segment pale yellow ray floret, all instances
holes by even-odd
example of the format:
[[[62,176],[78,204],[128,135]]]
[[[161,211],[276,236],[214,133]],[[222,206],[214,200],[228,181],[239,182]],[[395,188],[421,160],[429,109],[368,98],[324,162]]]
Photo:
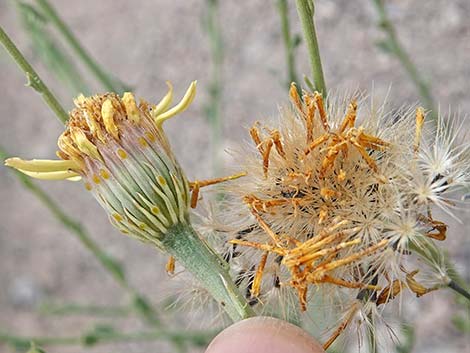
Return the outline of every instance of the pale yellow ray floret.
[[[152,108],[152,116],[155,118],[159,115],[163,113],[167,110],[173,99],[173,87],[171,83],[172,82],[166,81],[166,83],[168,87],[168,91],[166,95],[161,99],[161,101]]]
[[[173,116],[182,112],[187,109],[192,102],[195,96],[196,92],[196,85],[197,81],[193,81],[190,85],[185,94],[179,103],[174,107],[159,114],[155,114],[159,112],[152,113],[155,123],[159,128],[162,124],[162,123]],[[157,109],[166,109],[170,102],[172,97],[172,88],[170,84],[169,87],[170,89],[167,95],[162,100],[157,107]],[[168,97],[168,103],[164,100]]]
[[[5,165],[14,168],[27,175],[38,179],[51,180],[61,180],[65,179],[75,181],[80,180],[80,175],[72,170],[74,169],[78,169],[78,165],[76,162],[69,160],[40,160],[34,159],[29,161],[14,157],[5,160]]]

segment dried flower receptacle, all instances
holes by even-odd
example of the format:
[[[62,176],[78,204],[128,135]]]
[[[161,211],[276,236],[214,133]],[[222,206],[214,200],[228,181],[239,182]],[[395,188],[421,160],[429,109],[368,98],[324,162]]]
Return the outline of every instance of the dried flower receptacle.
[[[425,130],[425,111],[421,108],[401,111],[399,117],[393,117],[381,107],[368,110],[360,100],[331,97],[325,103],[321,94],[305,92],[301,98],[293,84],[290,93],[293,109],[282,109],[279,124],[273,128],[256,123],[249,131],[255,148],[243,152],[240,163],[247,176],[229,185],[226,190],[233,198],[229,200],[225,218],[234,220],[232,237],[226,258],[235,263],[240,274],[247,273],[252,276],[241,282],[251,303],[261,306],[272,297],[288,300],[272,293],[280,293],[280,288],[291,289],[297,294],[299,310],[306,311],[312,295],[326,296],[337,307],[348,307],[353,302],[371,303],[376,307],[383,307],[408,291],[419,297],[446,285],[446,281],[425,285],[419,271],[430,261],[429,253],[442,251],[434,242],[446,239],[447,224],[432,217],[431,208],[438,206],[448,211],[452,204],[452,192],[470,186],[470,145],[457,142],[456,133],[441,120],[434,137]],[[344,320],[325,343],[327,348],[351,321],[357,310],[347,309]],[[247,209],[239,210],[239,200],[244,200]]]

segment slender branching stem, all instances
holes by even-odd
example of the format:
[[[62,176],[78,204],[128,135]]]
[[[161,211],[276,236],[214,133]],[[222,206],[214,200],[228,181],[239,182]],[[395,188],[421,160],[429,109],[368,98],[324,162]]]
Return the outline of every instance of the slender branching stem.
[[[387,51],[389,52],[397,58],[412,81],[416,86],[426,108],[431,110],[430,115],[434,121],[436,120],[438,114],[435,105],[430,86],[429,85],[420,73],[413,61],[400,42],[397,36],[395,28],[387,13],[384,0],[372,0],[378,15],[380,28],[383,30],[387,37],[385,42]]]
[[[314,18],[314,0],[296,0],[298,14],[300,19],[305,41],[307,46],[315,90],[319,91],[325,98],[327,94],[327,90],[324,77],[318,43],[315,27]]]
[[[287,0],[278,0],[277,5],[281,21],[282,36],[285,49],[286,62],[287,68],[288,77],[288,81],[286,84],[286,88],[289,89],[292,82],[295,82],[300,95],[300,87],[296,70],[295,63],[295,50],[296,44],[292,35],[291,34],[289,19],[289,11],[288,4]]]
[[[60,304],[48,303],[44,303],[39,306],[38,311],[41,314],[53,316],[67,316],[71,315],[100,317],[113,318],[123,318],[128,317],[135,313],[134,307],[126,306],[109,306],[87,305],[72,303]]]
[[[209,40],[209,44],[211,61],[211,70],[209,86],[209,101],[205,107],[206,117],[211,129],[211,137],[213,156],[213,173],[218,174],[220,169],[218,157],[219,149],[221,143],[222,129],[222,116],[221,118],[223,86],[222,78],[223,52],[223,45],[222,32],[219,20],[219,4],[218,0],[207,0],[206,12],[204,20],[205,28]]]
[[[42,98],[55,114],[59,120],[63,123],[67,122],[68,117],[67,113],[50,90],[44,83],[38,74],[19,50],[0,25],[0,41],[6,50],[25,74],[28,81],[28,85],[40,94]]]
[[[107,90],[111,92],[122,93],[126,88],[119,84],[103,70],[99,64],[95,61],[83,46],[64,21],[60,17],[56,11],[47,0],[37,0],[37,2],[44,14],[58,30],[73,50],[77,56],[104,87]]]
[[[161,340],[168,341],[179,344],[190,344],[194,346],[203,346],[207,345],[217,332],[197,331],[177,331],[166,329],[157,329],[146,331],[140,331],[124,333],[116,331],[112,330],[96,330],[76,336],[52,337],[33,337],[13,335],[4,332],[0,332],[0,341],[9,344],[15,348],[28,347],[32,341],[37,345],[42,346],[82,345],[83,346],[93,346],[97,344],[128,342],[157,341]]]
[[[133,288],[128,282],[126,278],[121,264],[116,260],[104,252],[99,246],[91,237],[86,229],[72,218],[66,214],[60,206],[43,190],[33,182],[30,178],[19,172],[13,170],[14,174],[27,190],[34,194],[59,222],[75,236],[85,248],[91,252],[98,261],[116,281],[131,296],[134,309],[148,322],[158,326],[159,321],[155,312],[146,299]],[[3,160],[9,155],[0,146],[0,159]]]

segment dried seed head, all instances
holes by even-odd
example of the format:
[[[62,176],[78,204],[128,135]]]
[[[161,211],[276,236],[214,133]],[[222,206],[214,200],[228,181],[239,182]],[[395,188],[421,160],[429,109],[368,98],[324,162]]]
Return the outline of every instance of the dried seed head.
[[[403,110],[393,115],[383,107],[369,109],[363,100],[330,97],[325,103],[320,94],[304,92],[302,100],[292,86],[291,95],[293,108],[281,110],[279,125],[265,126],[257,123],[249,130],[254,143],[250,151],[243,151],[239,161],[247,176],[229,185],[225,190],[232,196],[227,202],[224,220],[235,219],[227,257],[240,274],[250,273],[250,278],[239,283],[247,288],[247,296],[255,298],[260,305],[282,286],[296,292],[300,309],[307,310],[311,295],[324,294],[341,307],[348,308],[347,303],[357,301],[380,308],[405,293],[423,295],[437,288],[423,283],[415,271],[426,267],[426,261],[417,261],[443,252],[434,242],[445,240],[448,225],[433,218],[431,210],[436,206],[449,210],[452,206],[451,193],[470,186],[470,147],[458,141],[458,131],[452,130],[441,117],[435,134],[427,134],[423,108]],[[427,191],[421,191],[416,185],[427,186]],[[245,209],[240,209],[240,199],[245,203]]]

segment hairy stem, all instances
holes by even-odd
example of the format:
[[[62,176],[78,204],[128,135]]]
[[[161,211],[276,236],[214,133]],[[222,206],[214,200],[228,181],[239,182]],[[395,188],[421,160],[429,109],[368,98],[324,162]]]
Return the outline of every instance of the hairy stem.
[[[286,84],[286,88],[289,90],[291,83],[294,81],[301,97],[300,87],[296,71],[295,64],[295,50],[296,44],[293,37],[291,35],[289,19],[288,10],[288,5],[287,0],[278,0],[277,5],[281,21],[282,35],[285,49],[286,61],[288,77],[288,81]]]
[[[118,83],[106,73],[85,49],[63,20],[59,16],[55,9],[50,4],[47,0],[36,0],[41,9],[45,15],[63,36],[75,53],[82,61],[89,70],[108,91],[118,93],[122,93],[127,89],[123,85]]]
[[[321,60],[314,22],[314,0],[296,0],[298,14],[300,19],[305,41],[306,42],[313,76],[313,81],[315,89],[325,97],[327,94],[327,90],[324,77]]]
[[[386,11],[384,0],[372,0],[379,17],[380,28],[383,30],[387,37],[385,43],[388,51],[397,58],[410,78],[417,88],[426,108],[431,110],[430,114],[434,121],[437,119],[437,111],[435,107],[435,103],[429,86],[425,79],[424,79],[408,54],[403,47],[398,38],[394,27]]]
[[[39,93],[44,101],[51,109],[62,123],[65,123],[68,119],[68,114],[60,104],[54,95],[44,83],[36,72],[9,37],[0,25],[0,41],[6,50],[24,73],[26,75],[28,82],[28,86],[32,87],[35,91]]]
[[[228,267],[224,260],[213,251],[209,246],[195,231],[191,226],[184,224],[178,224],[169,229],[163,240],[163,248],[185,267],[213,297],[224,309],[233,321],[236,322],[256,315],[233,282],[228,272]]]

